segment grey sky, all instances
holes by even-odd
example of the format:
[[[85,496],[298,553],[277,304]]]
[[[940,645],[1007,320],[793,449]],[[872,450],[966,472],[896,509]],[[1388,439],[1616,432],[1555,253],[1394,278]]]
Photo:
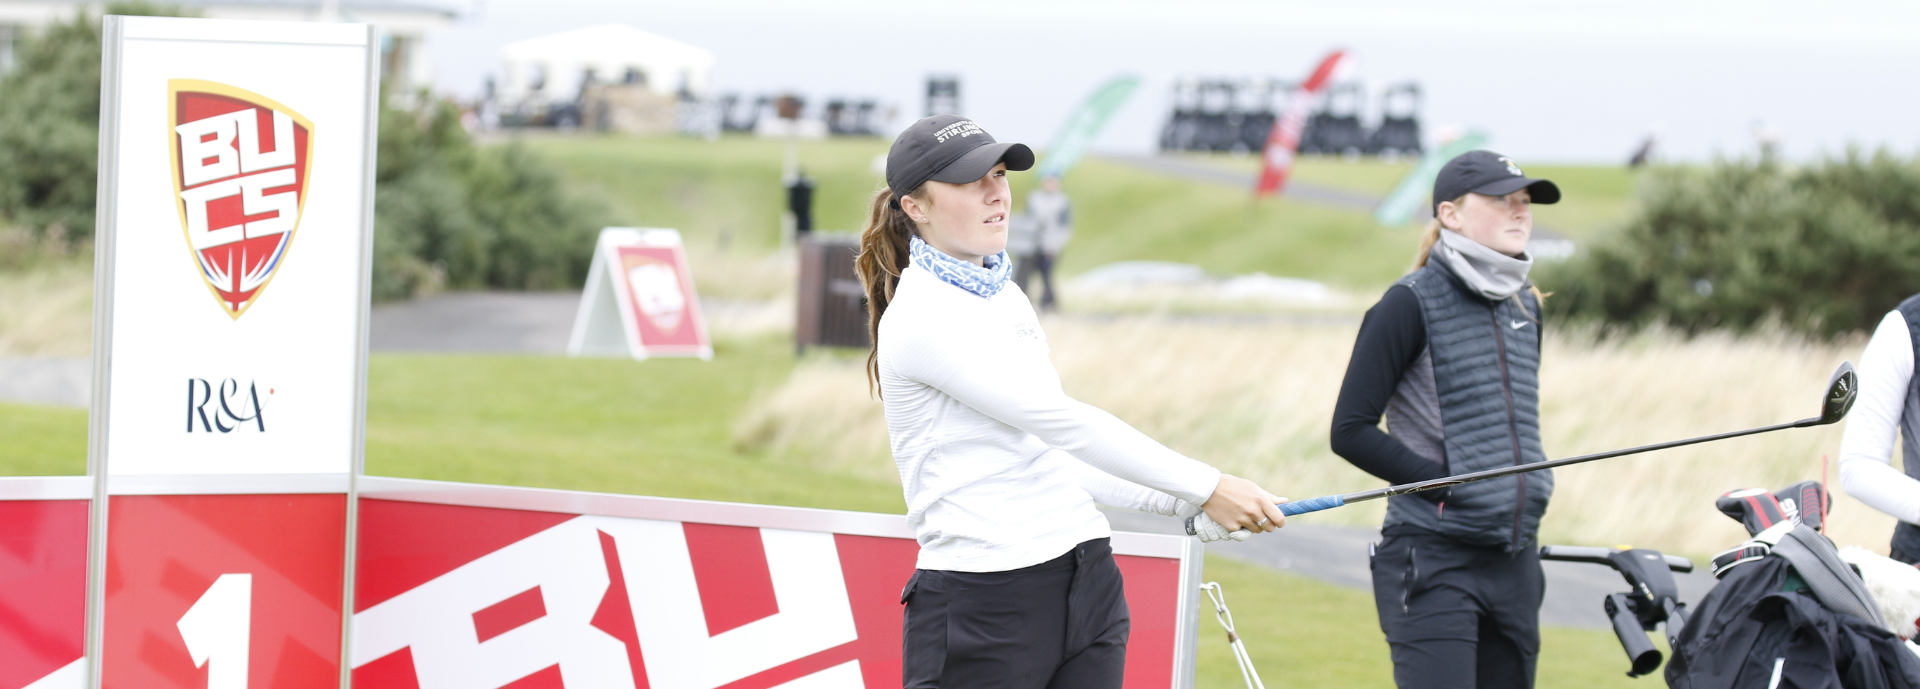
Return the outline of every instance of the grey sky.
[[[441,89],[460,95],[476,94],[485,76],[500,71],[498,51],[506,42],[601,23],[623,23],[707,48],[717,55],[712,80],[716,91],[794,90],[814,96],[869,96],[902,106],[900,125],[920,113],[921,81],[928,72],[957,72],[964,80],[965,109],[1002,139],[1044,144],[1067,113],[1101,81],[1121,72],[1143,76],[1144,86],[1101,138],[1096,151],[1150,151],[1168,107],[1170,82],[1178,75],[1299,77],[1326,51],[1344,46],[1359,58],[1354,76],[1378,87],[1409,78],[1421,82],[1429,96],[1423,113],[1430,135],[1436,125],[1474,126],[1492,132],[1494,149],[1531,161],[1621,162],[1648,131],[1658,131],[1668,157],[1694,159],[1753,150],[1752,123],[1763,121],[1780,135],[1784,151],[1794,158],[1839,151],[1852,142],[1910,152],[1919,144],[1920,3],[1856,1],[1826,3],[1470,0],[1442,3],[1389,0],[1322,2],[987,0],[936,3],[913,0],[772,1],[489,0],[475,13],[430,38],[427,49]]]

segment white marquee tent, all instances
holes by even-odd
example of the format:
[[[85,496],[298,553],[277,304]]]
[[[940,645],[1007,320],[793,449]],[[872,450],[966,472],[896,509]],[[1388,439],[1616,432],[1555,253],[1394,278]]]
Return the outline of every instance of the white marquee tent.
[[[589,69],[599,83],[644,83],[651,92],[670,96],[683,90],[704,97],[713,57],[710,51],[625,25],[606,24],[508,43],[503,50],[506,72],[498,96],[503,102],[548,101],[569,101],[576,96]]]

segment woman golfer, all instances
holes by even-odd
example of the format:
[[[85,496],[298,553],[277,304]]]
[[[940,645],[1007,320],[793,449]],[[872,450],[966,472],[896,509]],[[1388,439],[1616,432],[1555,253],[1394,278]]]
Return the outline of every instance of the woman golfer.
[[[1272,531],[1285,523],[1273,496],[1253,484],[1173,452],[1113,416],[1064,395],[1032,306],[1008,277],[1009,262],[1004,250],[1012,199],[1005,171],[1030,169],[1035,158],[1026,145],[997,142],[974,122],[956,115],[920,119],[898,137],[887,156],[887,187],[874,197],[856,263],[868,299],[873,343],[868,372],[883,401],[892,448],[920,549],[916,571],[904,589],[904,687],[1121,687],[1129,620],[1121,579],[1109,545],[1110,529],[1095,502],[1183,517],[1204,511],[1224,528]]]
[[[1920,473],[1920,396],[1920,378],[1914,377],[1916,342],[1920,335],[1920,294],[1904,300],[1880,322],[1866,347],[1858,367],[1859,391],[1855,406],[1849,414],[1840,449],[1839,473],[1844,491],[1868,505],[1898,519],[1890,546],[1890,558],[1920,565]],[[1896,432],[1903,434],[1901,470],[1890,466]]]
[[[1541,337],[1541,296],[1526,279],[1532,260],[1525,251],[1532,228],[1531,203],[1555,203],[1561,194],[1553,182],[1529,178],[1507,157],[1474,150],[1445,164],[1433,190],[1434,214],[1411,272],[1395,284],[1365,315],[1336,405],[1331,436],[1332,450],[1367,472],[1396,485],[1545,460],[1538,428],[1538,373]],[[1396,684],[1403,688],[1531,687],[1534,681],[1543,580],[1535,538],[1554,483],[1550,472],[1541,471],[1390,498],[1380,543],[1373,549],[1371,565],[1377,611],[1392,654]],[[1384,413],[1388,429],[1377,428]]]

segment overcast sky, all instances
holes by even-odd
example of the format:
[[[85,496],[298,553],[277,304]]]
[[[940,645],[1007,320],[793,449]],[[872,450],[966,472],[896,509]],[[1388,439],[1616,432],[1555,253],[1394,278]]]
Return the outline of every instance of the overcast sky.
[[[930,71],[960,74],[966,112],[1000,138],[1044,145],[1064,117],[1101,82],[1117,74],[1138,74],[1145,84],[1096,144],[1096,152],[1150,152],[1169,110],[1171,81],[1180,76],[1273,76],[1297,81],[1329,50],[1345,47],[1358,58],[1354,75],[1376,90],[1391,82],[1418,80],[1429,96],[1422,114],[1429,133],[1448,125],[1477,127],[1492,133],[1492,148],[1528,162],[1621,162],[1648,132],[1658,132],[1665,155],[1685,160],[1751,153],[1757,121],[1778,133],[1785,153],[1800,158],[1840,151],[1851,143],[1915,152],[1920,139],[1920,3],[1606,0],[1555,2],[1512,0],[1287,2],[1080,0],[971,0],[939,3],[914,0],[481,0],[485,3],[429,38],[427,47],[439,89],[470,98],[500,66],[499,49],[507,42],[602,23],[623,23],[711,50],[717,56],[711,84],[715,92],[793,90],[813,96],[871,97],[901,106],[900,126],[921,113],[922,80]]]

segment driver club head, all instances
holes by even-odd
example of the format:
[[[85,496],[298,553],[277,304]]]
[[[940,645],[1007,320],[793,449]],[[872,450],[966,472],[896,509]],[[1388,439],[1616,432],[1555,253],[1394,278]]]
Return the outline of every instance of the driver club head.
[[[1845,417],[1855,403],[1858,386],[1857,375],[1851,361],[1843,361],[1833,374],[1823,399],[1821,412],[1816,425],[1828,425],[1839,421]]]

